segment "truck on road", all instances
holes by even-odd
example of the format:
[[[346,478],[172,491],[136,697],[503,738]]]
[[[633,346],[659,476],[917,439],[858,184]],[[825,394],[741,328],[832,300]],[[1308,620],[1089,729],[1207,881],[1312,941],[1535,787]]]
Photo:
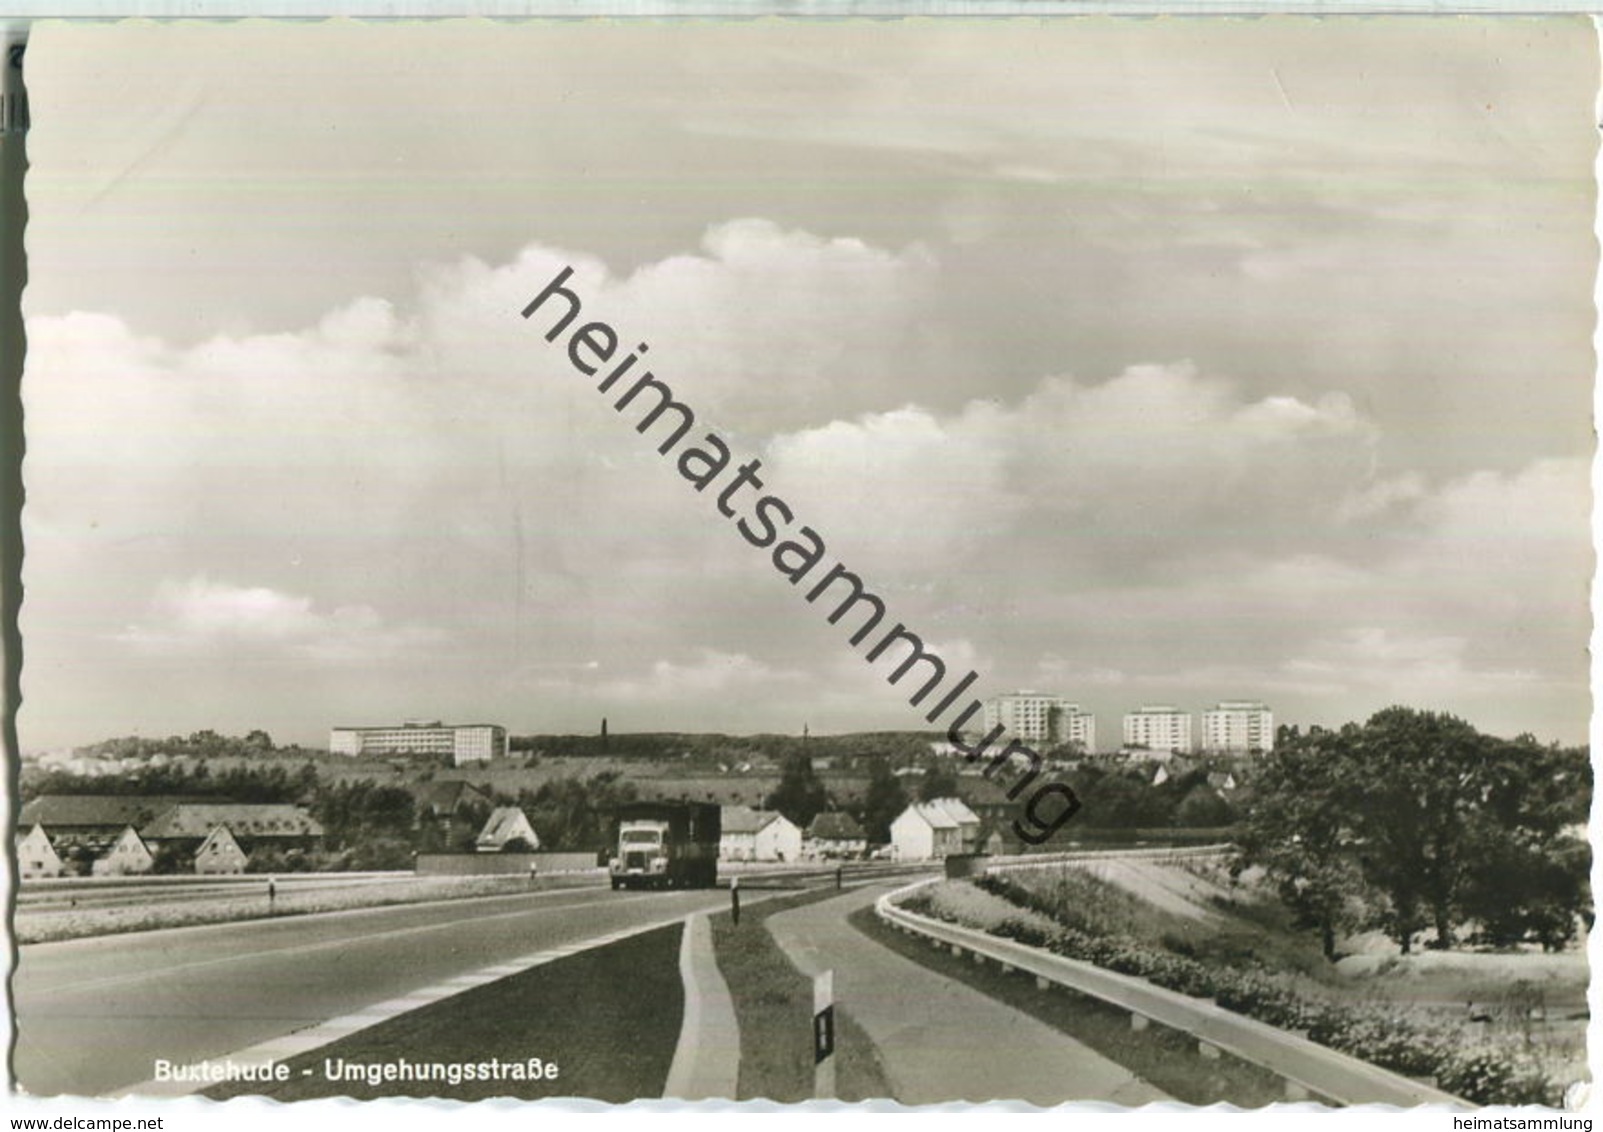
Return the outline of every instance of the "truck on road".
[[[615,813],[615,834],[609,870],[612,889],[643,887],[670,888],[714,887],[717,879],[717,865],[721,827],[721,809],[717,804],[682,802],[644,802],[621,805]]]

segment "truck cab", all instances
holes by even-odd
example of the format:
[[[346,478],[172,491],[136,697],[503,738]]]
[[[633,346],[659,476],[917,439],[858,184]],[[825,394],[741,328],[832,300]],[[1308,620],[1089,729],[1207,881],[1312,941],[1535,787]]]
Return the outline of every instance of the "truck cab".
[[[636,820],[621,822],[618,836],[617,855],[612,858],[609,869],[614,889],[637,884],[661,884],[666,882],[669,858],[668,842],[669,834],[669,822]]]
[[[715,886],[722,813],[716,804],[664,801],[627,803],[619,806],[614,815],[614,833],[608,867],[612,888],[702,888]]]

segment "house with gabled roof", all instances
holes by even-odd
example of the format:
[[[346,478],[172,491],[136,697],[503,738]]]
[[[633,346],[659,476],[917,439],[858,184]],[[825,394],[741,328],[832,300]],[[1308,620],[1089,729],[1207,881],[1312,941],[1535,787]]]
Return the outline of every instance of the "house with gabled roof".
[[[499,852],[515,841],[522,840],[530,850],[538,849],[540,842],[537,834],[523,810],[513,806],[495,808],[476,839],[475,846],[479,852]]]
[[[979,818],[960,799],[942,798],[924,802],[911,803],[891,824],[893,855],[896,860],[928,860],[975,851],[981,824]]]
[[[220,826],[226,826],[238,845],[248,854],[261,845],[280,850],[296,849],[311,850],[319,847],[324,830],[304,806],[286,803],[183,803],[169,808],[139,831],[146,842],[152,845],[199,843]]]
[[[211,830],[197,848],[194,855],[194,872],[206,875],[244,873],[249,857],[226,825],[218,825]]]
[[[720,861],[797,861],[802,853],[802,830],[778,811],[758,811],[745,806],[723,806],[721,810]]]
[[[151,872],[154,866],[154,856],[146,842],[132,826],[125,826],[115,841],[93,861],[91,868],[92,876],[114,876],[137,875]]]
[[[174,805],[209,800],[203,797],[188,795],[86,795],[42,794],[31,799],[23,805],[18,817],[18,829],[40,824],[55,840],[87,838],[114,841],[128,825],[140,829]]]
[[[25,878],[51,878],[65,876],[68,870],[43,826],[34,824],[26,834],[18,837],[16,844],[16,853],[20,878]]]
[[[807,829],[807,850],[810,856],[829,859],[855,858],[863,856],[867,850],[867,834],[859,822],[851,814],[841,811],[831,811],[818,814]]]

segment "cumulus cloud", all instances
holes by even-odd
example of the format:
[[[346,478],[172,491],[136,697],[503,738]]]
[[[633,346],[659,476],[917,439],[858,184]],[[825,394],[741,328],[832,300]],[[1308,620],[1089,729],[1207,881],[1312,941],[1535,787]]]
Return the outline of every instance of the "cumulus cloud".
[[[688,404],[744,458],[764,460],[764,478],[863,580],[956,671],[981,670],[983,695],[1012,685],[1057,687],[1111,717],[1140,701],[1272,694],[1305,719],[1356,713],[1396,688],[1458,704],[1497,699],[1499,713],[1573,717],[1584,696],[1587,479],[1583,460],[1441,477],[1382,465],[1386,429],[1342,391],[1292,381],[1266,396],[1191,361],[1142,362],[1105,375],[1053,372],[1017,395],[942,405],[922,395],[919,361],[941,353],[928,311],[935,255],[742,220],[711,228],[698,249],[618,274],[593,257],[532,245],[505,265],[467,259],[422,270],[416,296],[354,299],[297,333],[217,335],[187,347],[155,339],[104,313],[29,320],[28,601],[23,614],[34,673],[72,669],[100,648],[192,664],[196,688],[218,679],[217,656],[292,657],[305,667],[274,690],[285,710],[315,689],[336,707],[365,703],[353,660],[448,658],[463,711],[525,726],[640,703],[640,727],[775,727],[776,717],[849,727],[892,724],[920,674],[887,692],[885,660],[873,667],[753,547],[663,459],[520,310],[566,265],[589,317],[611,322]],[[431,685],[422,665],[385,697],[392,716]],[[38,678],[29,693],[35,711],[67,711],[66,696]],[[134,696],[117,668],[94,693],[110,704]]]
[[[769,450],[788,482],[796,482],[814,510],[849,538],[887,567],[895,556],[920,573],[945,571],[967,559],[994,566],[1001,555],[1052,556],[1081,580],[1148,571],[1228,549],[1250,554],[1301,546],[1324,537],[1320,527],[1370,477],[1378,431],[1338,390],[1308,401],[1288,396],[1249,400],[1226,380],[1203,375],[1190,363],[1134,366],[1102,383],[1053,376],[1016,404],[976,401],[946,417],[913,406],[776,438]]]
[[[241,586],[202,577],[163,582],[152,599],[149,622],[129,626],[115,638],[141,652],[170,655],[194,654],[221,658],[237,651],[278,651],[286,656],[318,661],[378,663],[439,645],[444,635],[437,630],[410,625],[389,626],[373,608],[364,605],[342,606],[325,613],[317,609],[313,599],[260,586]]]

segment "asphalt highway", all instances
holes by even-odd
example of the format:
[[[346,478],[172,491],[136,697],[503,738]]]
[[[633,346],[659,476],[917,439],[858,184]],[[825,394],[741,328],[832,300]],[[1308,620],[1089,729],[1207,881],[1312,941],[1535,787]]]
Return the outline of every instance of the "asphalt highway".
[[[12,985],[16,1039],[13,1067],[20,1090],[33,1095],[102,1096],[151,1079],[156,1058],[181,1063],[218,1057],[459,975],[642,923],[726,906],[730,897],[723,891],[651,893],[582,888],[117,935],[21,947]]]

